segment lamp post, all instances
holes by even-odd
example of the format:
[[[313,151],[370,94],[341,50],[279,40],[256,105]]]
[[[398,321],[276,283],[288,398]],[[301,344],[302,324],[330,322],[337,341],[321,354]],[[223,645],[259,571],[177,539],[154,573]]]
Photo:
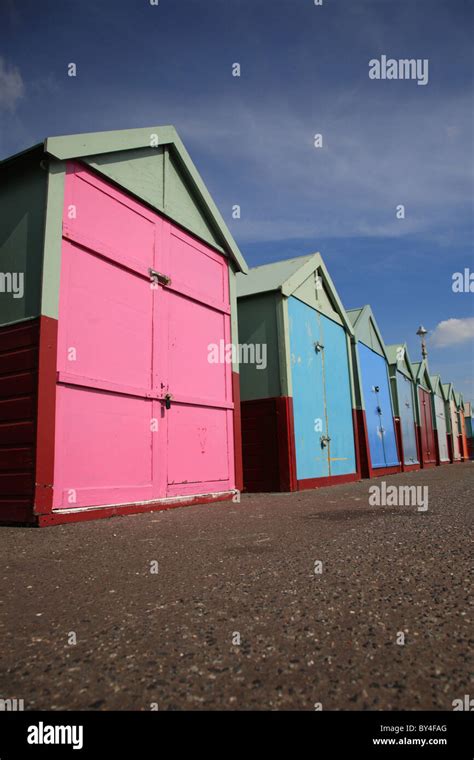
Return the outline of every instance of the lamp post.
[[[421,348],[422,358],[426,360],[427,354],[427,353],[425,337],[428,333],[428,332],[424,327],[422,324],[418,329],[416,334],[420,337],[421,341]]]

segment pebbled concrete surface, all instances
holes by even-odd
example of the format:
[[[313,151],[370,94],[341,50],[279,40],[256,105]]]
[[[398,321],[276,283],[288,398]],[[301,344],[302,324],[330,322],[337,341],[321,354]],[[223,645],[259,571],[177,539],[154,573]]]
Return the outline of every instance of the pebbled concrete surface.
[[[203,709],[313,709],[316,702],[324,708],[349,710],[452,709],[452,700],[472,692],[469,607],[474,468],[471,462],[385,478],[386,484],[429,486],[429,510],[421,513],[413,506],[370,506],[368,489],[380,479],[295,494],[248,495],[238,504],[223,503],[44,529],[0,528],[0,697],[24,698],[26,709],[120,709],[147,710],[156,702],[160,710]],[[158,574],[149,572],[153,561],[158,561]],[[314,574],[316,561],[322,562],[322,573]],[[405,645],[397,644],[400,632],[405,634]]]

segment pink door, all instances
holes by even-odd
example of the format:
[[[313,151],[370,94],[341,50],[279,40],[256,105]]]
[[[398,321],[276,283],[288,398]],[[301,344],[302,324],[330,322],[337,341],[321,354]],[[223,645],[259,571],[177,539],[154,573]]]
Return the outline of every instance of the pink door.
[[[229,339],[229,309],[227,260],[79,165],[68,166],[65,200],[59,312],[54,508],[63,508],[151,501],[166,497],[230,490],[233,486],[231,365],[208,363],[208,344]],[[165,273],[171,281],[155,277],[154,272]]]
[[[164,452],[167,457],[167,472],[166,495],[175,496],[224,491],[234,487],[233,460],[233,411],[230,363],[211,363],[209,346],[230,343],[230,314],[227,263],[222,256],[197,241],[171,223],[163,221],[163,256],[160,271],[170,279],[170,284],[156,290],[154,325],[154,386],[160,399],[170,395],[169,410],[164,402],[161,406],[162,422],[167,434]]]

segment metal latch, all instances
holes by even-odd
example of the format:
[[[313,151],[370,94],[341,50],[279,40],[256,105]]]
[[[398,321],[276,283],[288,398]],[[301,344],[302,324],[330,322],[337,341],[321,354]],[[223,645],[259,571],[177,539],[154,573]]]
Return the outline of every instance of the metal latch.
[[[326,447],[331,440],[331,438],[330,437],[326,435],[322,435],[320,438],[320,442],[322,447]]]
[[[170,409],[171,405],[172,394],[168,393],[167,393],[164,398],[165,402],[165,407],[168,411]]]
[[[148,269],[151,282],[158,283],[167,286],[171,284],[171,278],[164,274],[157,271],[151,268]]]
[[[324,345],[322,344],[318,341],[317,340],[314,344],[315,349],[318,353],[319,352],[324,349]]]

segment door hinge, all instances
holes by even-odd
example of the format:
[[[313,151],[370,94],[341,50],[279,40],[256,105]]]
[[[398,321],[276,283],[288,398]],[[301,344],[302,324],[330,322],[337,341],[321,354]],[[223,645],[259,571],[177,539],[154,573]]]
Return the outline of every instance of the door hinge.
[[[148,269],[150,281],[154,283],[158,283],[162,285],[167,286],[171,284],[171,278],[166,275],[155,270],[151,268]]]

